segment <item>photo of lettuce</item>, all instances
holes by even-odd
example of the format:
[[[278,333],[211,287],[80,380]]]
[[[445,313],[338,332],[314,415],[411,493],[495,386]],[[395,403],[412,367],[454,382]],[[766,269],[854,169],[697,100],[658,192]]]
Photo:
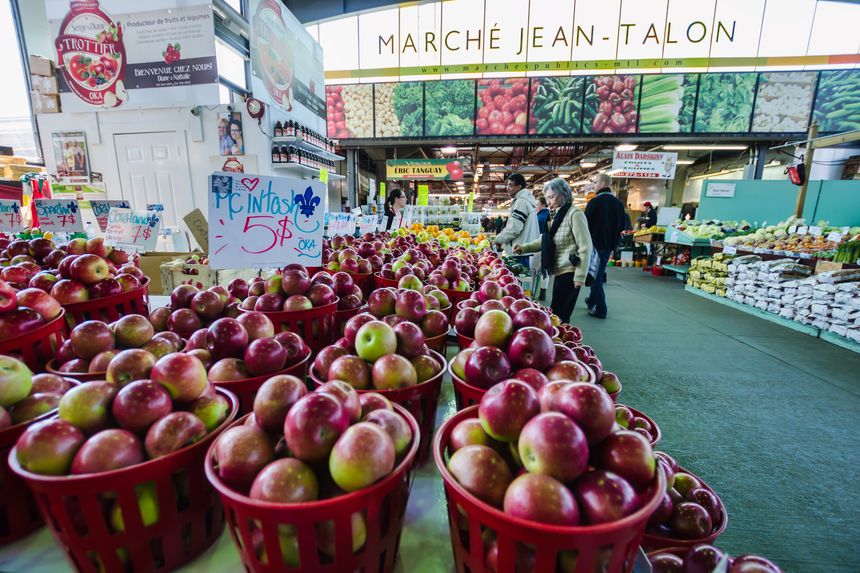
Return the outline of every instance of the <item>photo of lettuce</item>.
[[[744,133],[749,131],[755,92],[757,74],[753,72],[745,73],[707,73],[701,75],[694,131],[698,133]]]
[[[439,80],[425,83],[425,106],[424,135],[428,137],[435,136],[459,136],[474,135],[475,93],[475,82],[471,80]]]
[[[839,132],[860,129],[860,70],[834,70],[821,72],[814,110],[814,120],[818,122],[820,132]]]

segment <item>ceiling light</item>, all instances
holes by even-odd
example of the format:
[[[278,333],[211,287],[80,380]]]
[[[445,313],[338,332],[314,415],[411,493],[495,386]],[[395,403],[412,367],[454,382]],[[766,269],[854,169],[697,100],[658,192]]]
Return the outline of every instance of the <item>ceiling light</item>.
[[[446,147],[441,147],[440,150],[443,154],[453,154],[457,152],[459,149],[455,146],[444,146]]]
[[[696,162],[693,160],[678,160],[676,163],[676,165],[690,165]]]
[[[689,145],[663,145],[662,148],[668,151],[683,151],[688,150],[711,151],[734,150],[745,150],[749,147],[745,145],[700,145],[693,144]]]
[[[635,144],[620,144],[615,147],[615,150],[620,151],[633,151],[637,149],[639,145]]]
[[[569,184],[570,187],[578,187],[587,185],[590,182],[587,180],[579,180],[581,181],[576,181]]]
[[[583,168],[591,168],[596,167],[597,163],[593,161],[581,161],[579,165]]]

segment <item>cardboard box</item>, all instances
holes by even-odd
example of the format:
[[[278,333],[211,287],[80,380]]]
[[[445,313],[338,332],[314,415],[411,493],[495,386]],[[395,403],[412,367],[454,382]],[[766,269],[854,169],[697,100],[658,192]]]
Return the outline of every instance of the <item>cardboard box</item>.
[[[139,265],[144,275],[150,278],[149,289],[150,294],[156,295],[169,294],[172,292],[172,288],[166,291],[162,280],[161,269],[162,264],[172,261],[177,258],[185,260],[195,253],[185,252],[152,252],[141,255],[139,259]]]
[[[59,95],[57,79],[55,75],[49,76],[43,76],[31,74],[30,80],[31,87],[33,90],[45,95]]]
[[[46,95],[33,90],[30,91],[31,103],[33,112],[37,114],[58,113],[60,112],[60,103],[59,96],[55,95]]]
[[[215,270],[204,264],[192,264],[168,262],[162,265],[160,270],[163,289],[168,293],[181,284],[189,284],[203,290],[215,285],[227,286],[234,278],[241,278],[249,282],[253,278],[262,275],[258,269],[235,269]]]
[[[54,76],[54,65],[51,59],[42,56],[30,54],[29,57],[29,68],[31,74],[41,76]]]

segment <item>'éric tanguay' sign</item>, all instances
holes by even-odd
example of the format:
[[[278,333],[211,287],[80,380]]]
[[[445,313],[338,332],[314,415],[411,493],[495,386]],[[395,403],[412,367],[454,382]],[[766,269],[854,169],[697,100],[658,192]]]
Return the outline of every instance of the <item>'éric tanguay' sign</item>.
[[[463,180],[463,164],[461,159],[404,159],[400,160],[386,160],[386,174],[388,180],[402,180],[406,179],[421,180]]]
[[[324,214],[326,210],[326,187],[322,182],[237,173],[216,172],[209,176],[209,265],[215,269],[281,267],[287,264],[298,263],[308,266],[321,266],[324,223]]]

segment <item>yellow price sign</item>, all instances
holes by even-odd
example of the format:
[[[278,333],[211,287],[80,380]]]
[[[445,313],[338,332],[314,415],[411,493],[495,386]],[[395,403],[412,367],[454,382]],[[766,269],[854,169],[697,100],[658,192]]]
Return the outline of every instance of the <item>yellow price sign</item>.
[[[379,183],[379,188],[380,200],[385,203],[386,197],[386,183],[382,182]]]
[[[324,169],[320,169],[319,174],[319,180],[322,182],[327,184],[329,180],[329,174],[328,170],[323,168]]]
[[[425,206],[429,205],[429,185],[418,185],[417,205],[421,206]]]

